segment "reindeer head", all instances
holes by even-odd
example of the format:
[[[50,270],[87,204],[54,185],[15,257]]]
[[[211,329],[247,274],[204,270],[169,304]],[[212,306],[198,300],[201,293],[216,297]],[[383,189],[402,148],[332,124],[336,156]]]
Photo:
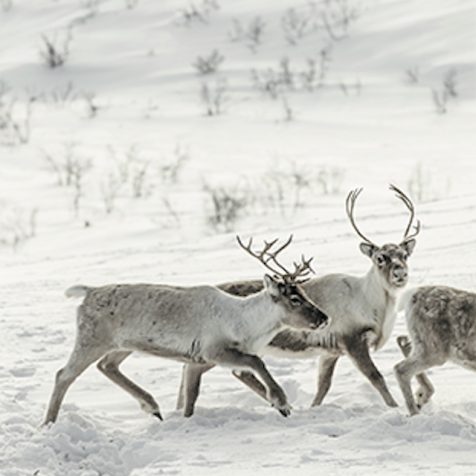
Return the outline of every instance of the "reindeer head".
[[[273,275],[265,274],[264,279],[264,286],[271,299],[285,311],[283,323],[292,327],[298,328],[317,329],[326,325],[329,319],[309,298],[304,291],[301,284],[309,279],[309,275],[314,272],[311,267],[312,258],[307,261],[302,255],[300,263],[294,263],[294,271],[289,271],[277,260],[277,255],[291,243],[293,236],[291,235],[285,243],[272,252],[272,247],[278,243],[277,239],[270,242],[265,241],[263,249],[257,252],[251,250],[252,237],[245,246],[240,238],[236,237],[239,244],[243,249],[261,262]]]
[[[366,237],[358,228],[355,222],[354,215],[355,202],[363,189],[356,189],[350,192],[346,200],[346,208],[347,214],[355,231],[365,241],[360,244],[360,251],[371,259],[376,270],[386,289],[391,289],[400,288],[406,285],[408,278],[408,267],[407,260],[412,253],[416,243],[416,237],[420,230],[420,222],[417,220],[414,226],[414,232],[410,233],[413,225],[415,213],[414,206],[410,198],[394,185],[390,185],[390,190],[396,193],[397,198],[401,200],[409,211],[410,215],[409,221],[403,236],[402,241],[398,244],[389,243],[379,247]]]

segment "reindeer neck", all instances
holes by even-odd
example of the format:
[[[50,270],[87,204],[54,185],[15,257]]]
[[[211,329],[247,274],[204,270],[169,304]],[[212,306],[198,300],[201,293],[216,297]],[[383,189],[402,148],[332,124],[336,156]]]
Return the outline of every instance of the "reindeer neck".
[[[385,286],[379,276],[378,271],[373,265],[367,274],[362,279],[362,286],[364,294],[367,298],[368,302],[372,303],[381,318],[384,319],[387,313],[387,309],[393,308],[396,300],[396,290],[392,290]]]
[[[272,337],[283,328],[283,321],[285,317],[285,311],[279,305],[274,302],[268,292],[264,290],[263,291],[245,298],[237,298],[240,304],[237,310],[239,315],[237,317],[247,329],[251,329],[253,333],[263,334],[272,334]]]

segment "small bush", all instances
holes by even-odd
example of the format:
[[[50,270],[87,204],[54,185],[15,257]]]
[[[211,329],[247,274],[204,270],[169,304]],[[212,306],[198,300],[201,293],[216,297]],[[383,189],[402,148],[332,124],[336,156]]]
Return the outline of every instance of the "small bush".
[[[215,229],[219,229],[225,231],[230,231],[234,229],[236,223],[243,213],[249,203],[249,197],[246,189],[242,187],[213,186],[205,184],[203,189],[208,199],[209,203],[207,207],[207,223]]]
[[[72,39],[71,32],[69,29],[66,34],[61,40],[56,37],[50,37],[44,34],[41,37],[43,43],[40,48],[40,55],[47,66],[52,69],[60,67],[64,65],[69,57],[70,49],[70,43]]]
[[[219,67],[224,61],[224,56],[220,54],[218,50],[214,49],[208,56],[203,57],[199,56],[193,64],[197,71],[201,75],[207,75],[212,74],[217,72]]]
[[[201,87],[200,94],[200,98],[203,105],[205,109],[205,114],[208,116],[215,116],[219,115],[223,112],[223,108],[226,98],[227,84],[224,79],[220,79],[212,83],[204,82]]]

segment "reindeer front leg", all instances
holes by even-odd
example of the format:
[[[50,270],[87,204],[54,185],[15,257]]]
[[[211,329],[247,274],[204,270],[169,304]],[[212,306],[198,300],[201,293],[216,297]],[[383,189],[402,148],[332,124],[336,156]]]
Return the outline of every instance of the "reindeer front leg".
[[[284,416],[289,416],[291,408],[284,392],[268,371],[264,363],[258,356],[244,353],[236,349],[224,349],[215,357],[214,361],[219,364],[233,367],[237,369],[242,368],[248,369],[255,373],[263,382],[267,388],[266,399]]]
[[[388,389],[384,378],[373,362],[370,356],[367,340],[364,333],[357,333],[344,337],[344,342],[348,353],[353,362],[360,371],[365,375],[372,385],[376,388],[383,398],[388,407],[397,407],[398,405]]]

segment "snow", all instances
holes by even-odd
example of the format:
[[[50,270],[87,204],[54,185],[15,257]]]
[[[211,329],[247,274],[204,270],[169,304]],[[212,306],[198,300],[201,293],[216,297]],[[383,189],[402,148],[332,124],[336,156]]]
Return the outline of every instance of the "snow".
[[[406,331],[400,315],[389,343],[373,357],[401,407],[388,410],[374,390],[346,358],[340,360],[331,390],[322,407],[309,409],[316,385],[316,362],[266,358],[270,370],[285,390],[295,410],[286,420],[233,378],[228,370],[216,368],[205,375],[195,416],[185,420],[175,409],[181,364],[135,354],[123,364],[124,372],[156,396],[166,421],[160,422],[143,413],[134,401],[91,366],[70,388],[55,426],[41,426],[56,371],[65,363],[74,341],[76,300],[67,300],[62,292],[77,282],[92,285],[115,282],[212,283],[258,276],[263,271],[235,245],[235,232],[258,239],[296,234],[289,260],[301,253],[315,257],[318,275],[330,272],[364,273],[369,265],[344,214],[344,198],[350,188],[364,186],[357,212],[360,226],[378,243],[399,240],[407,219],[403,209],[386,188],[390,182],[421,196],[416,208],[423,227],[411,262],[411,284],[440,283],[474,290],[476,266],[475,119],[476,49],[474,0],[348,0],[360,12],[343,39],[333,42],[328,73],[323,88],[285,92],[295,120],[285,122],[282,101],[271,99],[253,87],[250,70],[276,69],[282,57],[289,56],[291,67],[300,72],[330,41],[324,29],[309,33],[292,46],[285,41],[279,21],[288,7],[307,13],[308,2],[260,0],[218,0],[219,9],[211,9],[207,20],[184,25],[179,10],[191,4],[181,0],[141,0],[129,10],[125,1],[13,0],[12,9],[0,9],[0,83],[10,88],[0,103],[17,98],[13,114],[22,125],[28,95],[33,97],[30,139],[20,144],[12,130],[0,129],[0,475],[143,476],[162,474],[229,475],[362,474],[474,475],[476,435],[476,379],[469,371],[450,365],[430,371],[437,393],[420,416],[409,418],[391,368],[402,358],[393,338]],[[336,193],[324,194],[321,189],[301,190],[307,206],[292,208],[293,193],[286,194],[286,210],[262,204],[272,169],[289,175],[295,165],[315,180],[319,172],[337,170]],[[248,197],[257,197],[231,230],[211,228],[206,217],[210,205],[202,184],[242,187]],[[223,115],[206,117],[199,96],[201,82],[215,79],[199,77],[191,63],[216,49],[225,57],[218,76],[226,78],[228,90]],[[79,210],[74,210],[74,189],[58,186],[44,154],[61,162],[68,150],[92,166],[85,173]],[[131,180],[123,184],[111,213],[106,213],[103,196],[107,180],[132,155],[130,175],[147,163],[143,197],[134,198]],[[61,39],[72,24],[70,54],[63,68],[48,69],[38,53],[42,33]],[[266,22],[262,43],[253,53],[244,43],[229,41],[233,17],[245,25],[258,15]],[[446,114],[436,114],[431,91],[441,91],[444,76],[455,69],[458,96],[448,101]],[[27,229],[32,210],[37,209],[36,236],[12,247],[15,231]],[[163,178],[163,171],[181,152],[187,157],[176,181]],[[95,93],[96,117],[90,117],[83,93]],[[418,70],[418,83],[409,85],[407,70]],[[72,99],[59,99],[72,83]]]

